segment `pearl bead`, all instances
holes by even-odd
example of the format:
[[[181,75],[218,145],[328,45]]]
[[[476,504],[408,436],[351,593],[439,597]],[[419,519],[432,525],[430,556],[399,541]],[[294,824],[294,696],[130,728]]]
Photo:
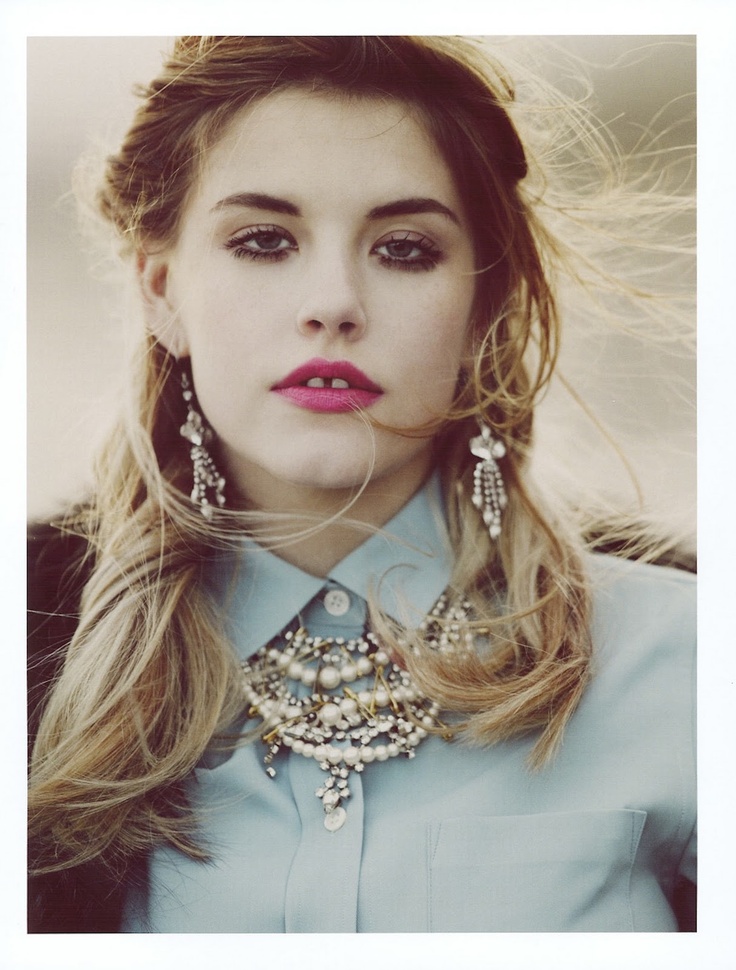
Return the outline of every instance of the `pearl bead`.
[[[359,658],[357,662],[357,666],[358,670],[361,675],[366,675],[370,673],[373,669],[373,664],[371,660],[367,657],[364,656]]]
[[[374,749],[370,747],[366,746],[360,749],[361,758],[362,762],[366,764],[372,763],[376,757],[376,753]]]
[[[374,662],[378,665],[384,665],[388,664],[390,659],[388,654],[383,650],[378,650],[374,656]]]
[[[305,742],[300,752],[303,756],[308,757],[312,757],[314,754],[315,747],[313,743]]]
[[[300,680],[303,670],[303,666],[299,661],[294,661],[289,664],[287,672],[290,678],[296,680]]]
[[[325,745],[318,745],[314,751],[314,759],[319,762],[327,761],[328,751],[328,747]]]
[[[340,749],[329,746],[327,752],[327,757],[326,759],[330,764],[335,765],[339,764],[343,759],[343,753]]]
[[[347,765],[352,765],[357,764],[360,760],[360,753],[358,749],[352,746],[347,748],[343,752],[343,759]]]
[[[345,663],[340,669],[340,673],[341,677],[344,682],[351,682],[356,680],[359,676],[357,664],[351,663]]]
[[[399,748],[397,744],[392,742],[387,745],[387,751],[389,757],[396,757],[399,753]]]
[[[305,668],[302,672],[301,677],[301,681],[304,685],[309,687],[313,686],[316,680],[316,671],[312,668]]]
[[[291,746],[293,751],[298,754],[302,754],[303,752],[305,742],[300,739],[295,739]]]
[[[333,667],[324,667],[319,673],[318,678],[320,685],[328,689],[332,689],[338,686],[341,680],[339,671]]]
[[[338,723],[342,715],[339,706],[333,703],[326,704],[319,710],[318,715],[319,720],[324,724],[328,726],[332,726]]]
[[[339,706],[341,711],[344,715],[349,716],[357,713],[358,705],[356,701],[352,698],[344,698],[340,701]]]
[[[372,697],[371,691],[365,690],[361,690],[358,695],[359,700],[362,704],[366,705],[370,704]]]
[[[385,707],[388,703],[389,699],[389,695],[386,691],[381,689],[376,691],[375,696],[375,702],[378,707]]]
[[[376,760],[381,762],[387,760],[389,756],[388,751],[385,745],[378,745],[375,749],[375,756]]]

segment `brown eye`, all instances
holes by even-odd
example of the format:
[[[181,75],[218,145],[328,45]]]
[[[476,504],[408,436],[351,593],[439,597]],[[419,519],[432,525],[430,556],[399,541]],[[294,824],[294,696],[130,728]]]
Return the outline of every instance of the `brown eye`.
[[[415,233],[401,232],[379,240],[375,245],[372,252],[379,257],[382,264],[391,268],[410,270],[431,270],[443,259],[443,253],[428,237]]]
[[[412,241],[408,240],[397,240],[384,244],[383,248],[385,249],[388,255],[394,258],[405,259],[422,255],[422,251],[418,245]]]
[[[247,239],[247,244],[255,251],[265,251],[272,252],[283,247],[287,240],[280,234],[273,231],[255,233]]]
[[[225,248],[233,252],[236,258],[244,258],[270,260],[279,260],[287,256],[289,252],[294,251],[298,248],[293,236],[285,230],[274,226],[256,226],[239,233],[225,244]]]

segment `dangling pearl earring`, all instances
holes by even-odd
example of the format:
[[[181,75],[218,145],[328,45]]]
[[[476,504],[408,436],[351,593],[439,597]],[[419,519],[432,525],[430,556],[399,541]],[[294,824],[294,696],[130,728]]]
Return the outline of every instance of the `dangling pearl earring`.
[[[507,453],[502,441],[492,437],[490,428],[483,422],[479,421],[481,434],[472,438],[469,443],[471,453],[479,459],[474,470],[474,485],[472,499],[473,504],[480,512],[492,540],[497,540],[501,533],[501,515],[508,501],[501,472],[497,460]]]
[[[203,516],[208,519],[212,517],[214,508],[212,501],[219,509],[225,505],[224,487],[226,483],[224,478],[219,472],[212,457],[205,446],[214,438],[214,433],[193,405],[193,391],[186,370],[182,369],[181,376],[182,395],[187,408],[187,420],[180,428],[180,435],[191,443],[190,456],[193,467],[193,486],[190,499],[200,510]]]

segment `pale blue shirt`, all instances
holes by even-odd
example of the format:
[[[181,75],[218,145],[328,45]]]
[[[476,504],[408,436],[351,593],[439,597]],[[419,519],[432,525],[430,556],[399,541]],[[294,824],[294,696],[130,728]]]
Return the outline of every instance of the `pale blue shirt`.
[[[213,856],[210,863],[194,862],[168,846],[150,854],[148,892],[130,893],[123,930],[127,932],[191,932],[674,931],[677,926],[668,900],[679,877],[695,878],[694,649],[694,579],[685,573],[593,555],[588,563],[594,587],[594,677],[569,725],[561,751],[551,765],[534,773],[525,764],[536,733],[480,750],[428,736],[411,760],[402,757],[367,765],[363,773],[351,775],[346,824],[335,833],[325,829],[323,808],[314,791],[325,778],[316,762],[285,750],[276,757],[276,777],[265,774],[261,741],[239,748],[231,757],[204,759],[189,788],[200,817],[200,840]],[[331,571],[327,580],[315,578],[246,540],[241,556],[222,558],[208,568],[208,581],[227,610],[236,649],[245,659],[298,616],[312,634],[351,636],[363,631],[369,592],[393,618],[412,626],[429,611],[449,581],[452,561],[437,481],[433,479],[380,533],[370,537]],[[342,615],[334,616],[334,590],[341,603]],[[323,604],[333,590],[333,613]]]

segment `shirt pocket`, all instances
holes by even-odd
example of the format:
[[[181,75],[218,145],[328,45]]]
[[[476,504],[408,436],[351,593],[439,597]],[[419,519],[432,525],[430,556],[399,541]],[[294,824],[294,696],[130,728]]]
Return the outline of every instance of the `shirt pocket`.
[[[630,877],[647,812],[634,810],[617,810],[511,816],[454,818],[428,823],[429,927],[432,932],[484,932],[633,931],[633,922],[630,901]]]

